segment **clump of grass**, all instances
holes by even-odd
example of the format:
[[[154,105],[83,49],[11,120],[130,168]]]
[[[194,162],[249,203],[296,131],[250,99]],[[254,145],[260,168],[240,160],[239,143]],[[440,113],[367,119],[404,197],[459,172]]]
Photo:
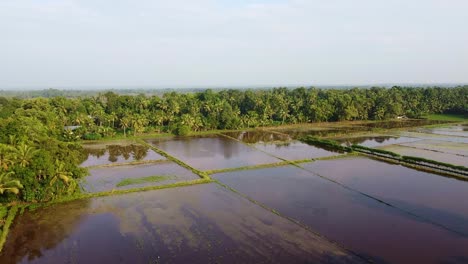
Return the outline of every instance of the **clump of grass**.
[[[307,144],[317,146],[327,150],[343,153],[347,152],[351,152],[354,150],[350,147],[342,146],[340,143],[333,140],[326,139],[322,139],[315,137],[309,135],[299,139],[301,141]]]
[[[10,226],[12,223],[15,217],[18,210],[18,207],[16,206],[12,206],[8,212],[8,214],[5,220],[2,231],[0,235],[0,253],[6,241],[6,240]]]
[[[116,187],[128,186],[129,185],[141,184],[153,182],[159,182],[172,178],[176,177],[174,176],[163,176],[156,175],[152,176],[137,178],[128,178],[124,179],[117,184]]]

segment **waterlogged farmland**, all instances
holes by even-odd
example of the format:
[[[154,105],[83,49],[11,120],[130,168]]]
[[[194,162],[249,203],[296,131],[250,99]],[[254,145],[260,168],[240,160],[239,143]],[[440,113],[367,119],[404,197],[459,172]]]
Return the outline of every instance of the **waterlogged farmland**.
[[[126,162],[130,163],[131,162],[141,161],[158,160],[165,159],[163,157],[147,147],[132,141],[111,141],[113,142],[99,143],[92,143],[84,144],[84,154],[86,157],[85,161],[80,165],[84,167],[106,165]]]
[[[76,201],[30,212],[26,212],[18,218],[9,235],[9,240],[0,257],[0,263],[220,263],[278,263],[293,262],[363,263],[360,259],[339,248],[326,240],[279,216],[274,214],[215,184],[138,193]]]
[[[199,170],[223,169],[264,164],[275,163],[281,161],[276,158],[256,150],[251,147],[236,141],[232,139],[217,135],[212,136],[194,137],[183,137],[171,139],[158,139],[146,140],[152,145],[165,151],[171,155],[177,158]]]
[[[26,210],[14,220],[0,256],[0,263],[303,263],[468,263],[468,208],[463,201],[468,200],[468,178],[462,175],[451,177],[423,166],[408,165],[362,153],[345,153],[310,145],[299,140],[304,136],[311,135],[333,140],[345,146],[358,145],[395,151],[410,149],[411,154],[453,164],[466,166],[468,144],[458,140],[468,136],[464,125],[452,124],[443,126],[415,127],[434,123],[430,121],[403,120],[387,122],[352,122],[297,126],[228,132],[200,136],[147,138],[131,141],[100,142],[86,145],[84,151],[86,159],[81,166],[90,168],[90,175],[81,180],[80,186],[85,194],[98,196]],[[456,134],[439,133],[454,130]]]

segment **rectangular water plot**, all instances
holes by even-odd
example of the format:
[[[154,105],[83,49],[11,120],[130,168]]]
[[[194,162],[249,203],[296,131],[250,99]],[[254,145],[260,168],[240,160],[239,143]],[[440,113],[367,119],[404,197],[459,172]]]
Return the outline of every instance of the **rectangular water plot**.
[[[126,163],[138,161],[161,160],[165,158],[152,150],[148,147],[131,141],[111,141],[113,142],[91,143],[83,144],[84,152],[87,157],[85,161],[80,165],[84,167],[106,165],[111,164]]]
[[[369,258],[378,263],[452,263],[458,259],[468,259],[468,237],[436,226],[393,207],[384,204],[359,193],[345,188],[338,184],[314,175],[309,172],[293,166],[281,167],[224,173],[213,175],[216,179],[263,204],[278,211],[282,214],[293,218],[308,226],[313,230],[361,255]]]
[[[400,165],[391,164],[363,157],[347,157],[337,160],[326,160],[303,164],[303,167],[328,178],[332,179],[361,192],[368,194],[390,204],[442,225],[452,230],[468,235],[468,206],[461,201],[468,201],[468,182],[411,169]]]
[[[464,137],[452,136],[437,134],[426,133],[411,131],[404,131],[399,133],[403,136],[412,137],[413,137],[421,139],[434,140],[451,142],[456,143],[463,143],[468,144],[468,137]]]
[[[280,158],[293,161],[293,160],[316,159],[316,158],[331,157],[341,155],[341,153],[330,151],[317,147],[306,144],[299,141],[288,141],[290,142],[278,143],[258,143],[254,145],[257,148],[268,153]]]
[[[222,136],[206,136],[202,137],[179,137],[171,139],[151,139],[146,141],[165,151],[171,155],[185,162],[195,168],[202,170],[209,170],[231,168],[280,162],[280,160],[239,142]]]
[[[444,141],[432,140],[422,140],[417,142],[407,143],[403,143],[399,145],[420,149],[432,151],[446,153],[461,156],[468,157],[468,143],[457,143]]]
[[[387,146],[383,148],[383,149],[397,153],[401,155],[419,157],[432,160],[438,161],[455,165],[459,165],[463,166],[468,167],[468,158],[466,157],[454,154],[437,152],[435,151],[415,148],[396,145],[394,146]]]
[[[0,263],[233,263],[362,263],[362,261],[324,239],[281,217],[215,184],[201,185],[81,200],[55,205],[34,211],[27,211],[18,216],[11,229],[4,248],[0,256]]]
[[[456,124],[458,125],[445,126],[441,127],[425,128],[419,128],[415,130],[417,131],[427,133],[443,135],[454,136],[464,137],[468,137],[468,124]]]
[[[90,169],[90,175],[83,179],[81,185],[86,192],[98,192],[123,189],[127,189],[168,184],[183,181],[199,179],[199,176],[188,170],[170,161],[164,161],[153,164],[118,166],[114,167]]]

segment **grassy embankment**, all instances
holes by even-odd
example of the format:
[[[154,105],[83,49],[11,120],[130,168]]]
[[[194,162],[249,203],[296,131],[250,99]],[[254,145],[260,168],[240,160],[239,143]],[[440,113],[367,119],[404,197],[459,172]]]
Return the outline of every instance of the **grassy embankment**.
[[[447,114],[431,114],[431,115],[424,116],[429,120],[442,121],[455,122],[459,122],[468,121],[468,117],[467,115]]]

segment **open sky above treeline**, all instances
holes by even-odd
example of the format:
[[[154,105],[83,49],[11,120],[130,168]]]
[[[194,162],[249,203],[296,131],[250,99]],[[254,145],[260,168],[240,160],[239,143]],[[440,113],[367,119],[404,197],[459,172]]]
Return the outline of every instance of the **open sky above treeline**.
[[[468,0],[402,0],[386,1],[364,0],[247,0],[237,1],[189,0],[154,1],[100,0],[1,0],[0,5],[0,89],[88,88],[99,87],[142,87],[165,88],[191,87],[334,85],[411,84],[468,84],[468,50],[466,46],[468,39],[467,15]]]

